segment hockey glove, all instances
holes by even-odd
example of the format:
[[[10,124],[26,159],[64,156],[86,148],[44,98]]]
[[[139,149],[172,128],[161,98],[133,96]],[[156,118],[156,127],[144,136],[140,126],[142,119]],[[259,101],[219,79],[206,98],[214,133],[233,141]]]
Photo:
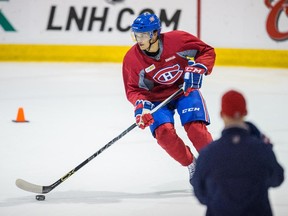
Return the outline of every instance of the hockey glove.
[[[189,60],[188,62],[188,66],[186,68],[185,66],[184,75],[184,80],[183,89],[185,96],[189,95],[190,92],[194,90],[192,89],[197,89],[201,88],[202,84],[203,74],[205,74],[207,71],[207,67],[204,65],[200,63],[196,63],[193,61]]]
[[[150,112],[154,107],[154,106],[150,101],[144,100],[137,100],[135,104],[135,112],[136,124],[142,129],[153,124],[154,120]]]

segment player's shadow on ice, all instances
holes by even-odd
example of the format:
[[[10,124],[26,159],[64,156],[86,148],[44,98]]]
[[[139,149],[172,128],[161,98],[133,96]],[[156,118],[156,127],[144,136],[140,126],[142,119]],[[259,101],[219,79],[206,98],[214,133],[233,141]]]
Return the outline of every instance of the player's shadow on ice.
[[[19,205],[32,203],[47,204],[51,204],[74,203],[84,203],[88,204],[111,203],[121,202],[125,200],[149,199],[163,199],[187,197],[192,197],[193,195],[192,189],[188,190],[182,189],[184,190],[176,190],[162,191],[142,193],[128,193],[122,192],[100,191],[73,191],[55,192],[51,192],[51,194],[45,194],[46,198],[45,201],[38,201],[34,198],[36,194],[32,194],[24,197],[10,198],[0,202],[0,207],[18,206]]]

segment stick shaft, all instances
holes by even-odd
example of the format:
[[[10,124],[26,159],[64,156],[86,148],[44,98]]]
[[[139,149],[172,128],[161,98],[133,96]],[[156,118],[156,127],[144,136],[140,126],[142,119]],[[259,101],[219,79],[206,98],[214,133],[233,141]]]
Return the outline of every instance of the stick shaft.
[[[52,184],[48,186],[42,186],[30,183],[24,180],[20,179],[16,179],[16,184],[19,188],[30,192],[46,194],[55,188],[70,177],[80,169],[100,154],[105,150],[107,149],[117,141],[134,129],[137,125],[138,124],[134,123],[133,124],[109,142],[96,152],[77,166],[71,170],[66,174],[62,177]],[[166,105],[174,99],[181,93],[182,93],[182,89],[180,89],[177,91],[161,103],[150,112],[153,113],[157,111]]]

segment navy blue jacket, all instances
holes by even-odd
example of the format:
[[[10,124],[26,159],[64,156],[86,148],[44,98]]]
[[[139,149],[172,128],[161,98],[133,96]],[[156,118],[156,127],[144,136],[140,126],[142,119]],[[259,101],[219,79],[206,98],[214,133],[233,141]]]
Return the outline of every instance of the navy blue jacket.
[[[201,150],[197,161],[196,170],[191,182],[194,188],[195,195],[201,203],[207,206],[206,216],[269,216],[273,214],[270,206],[268,195],[268,187],[278,187],[284,180],[284,171],[277,161],[272,149],[272,144],[264,144],[261,140],[244,128],[236,127],[222,130],[222,137]]]

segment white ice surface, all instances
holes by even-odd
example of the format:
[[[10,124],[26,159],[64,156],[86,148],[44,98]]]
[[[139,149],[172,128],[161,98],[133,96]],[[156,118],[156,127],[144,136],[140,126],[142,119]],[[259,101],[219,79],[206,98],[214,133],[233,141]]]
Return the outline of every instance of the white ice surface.
[[[0,216],[52,216],[60,216],[64,215],[75,216],[91,215],[104,216],[143,216],[164,215],[168,216],[205,215],[205,206],[201,205],[193,195],[188,180],[188,171],[172,159],[158,146],[148,130],[135,129],[122,138],[52,191],[46,195],[46,201],[35,201],[35,194],[20,190],[15,185],[16,178],[22,178],[34,184],[49,185],[56,181],[134,123],[133,107],[126,99],[122,82],[121,64],[41,63],[0,63]],[[213,74],[204,79],[202,91],[208,106],[212,123],[209,128],[215,140],[219,137],[223,126],[219,114],[221,94],[232,88],[242,91],[247,99],[249,111],[247,119],[252,121],[271,138],[274,144],[274,149],[279,161],[287,172],[288,164],[288,149],[286,136],[288,132],[288,69],[215,67]],[[288,214],[288,185],[286,180],[281,187],[273,189],[269,192],[273,210],[275,215],[284,216]],[[19,106],[24,108],[25,116],[29,123],[14,123]],[[176,115],[176,127],[181,137],[190,145]]]

